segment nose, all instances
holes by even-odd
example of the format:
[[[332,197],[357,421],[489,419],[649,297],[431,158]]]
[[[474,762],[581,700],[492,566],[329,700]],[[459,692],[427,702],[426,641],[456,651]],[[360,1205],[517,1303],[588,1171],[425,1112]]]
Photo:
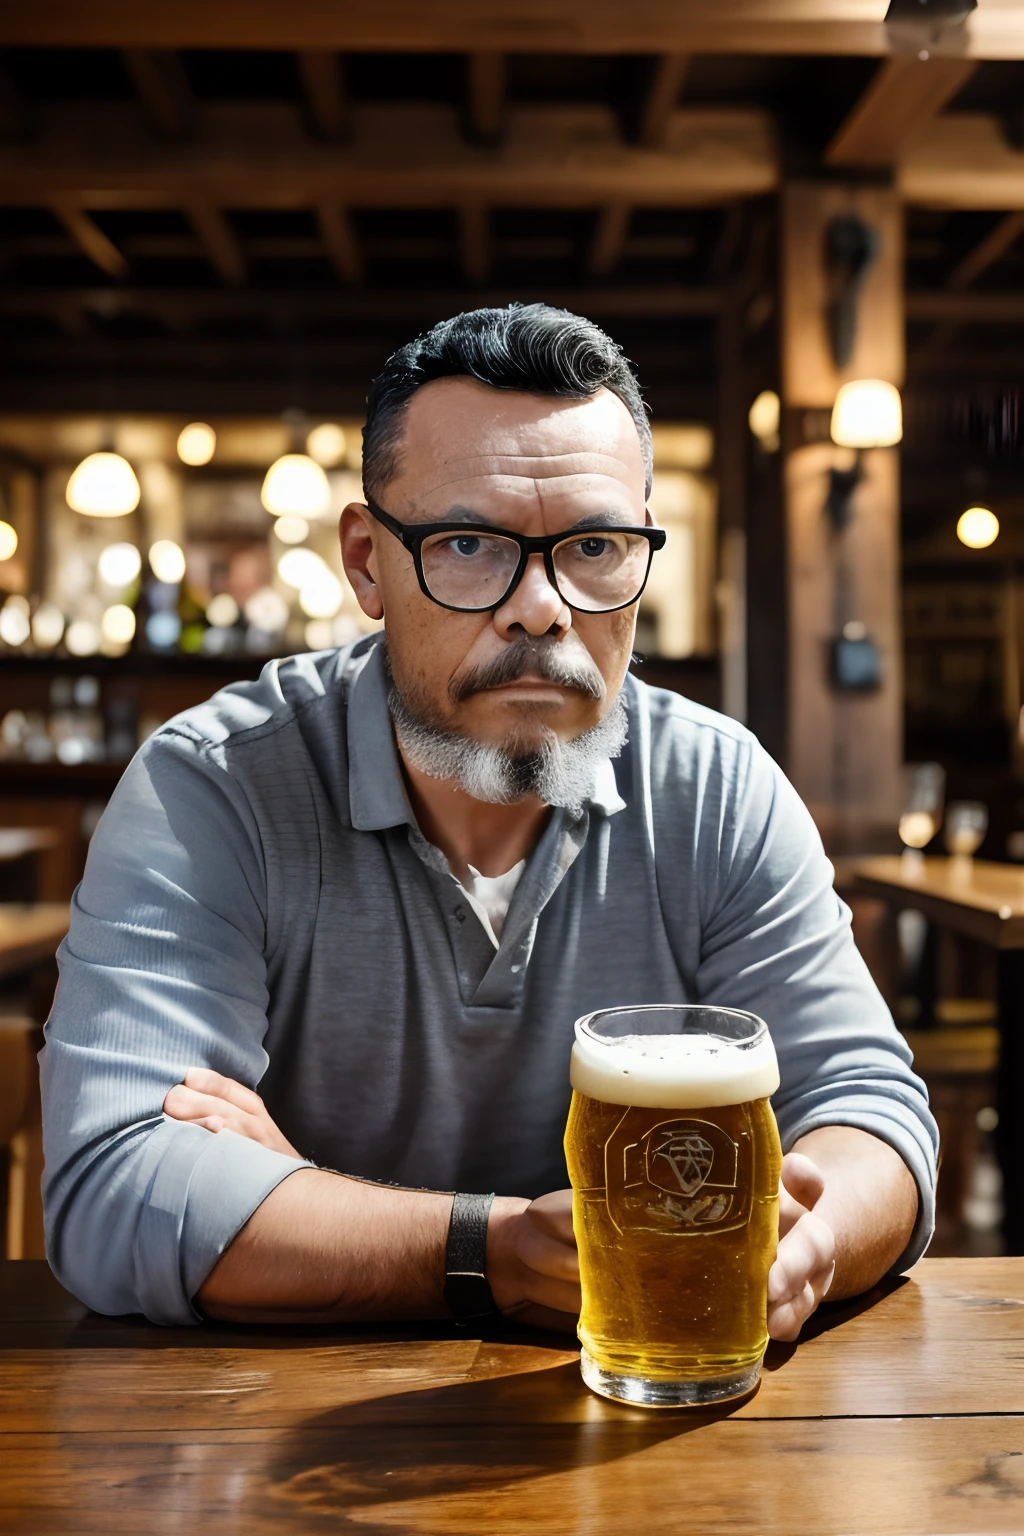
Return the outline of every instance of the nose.
[[[536,637],[544,635],[562,636],[570,631],[572,624],[571,611],[549,579],[542,554],[530,555],[519,584],[493,615],[493,625],[503,639],[512,639],[523,632]]]

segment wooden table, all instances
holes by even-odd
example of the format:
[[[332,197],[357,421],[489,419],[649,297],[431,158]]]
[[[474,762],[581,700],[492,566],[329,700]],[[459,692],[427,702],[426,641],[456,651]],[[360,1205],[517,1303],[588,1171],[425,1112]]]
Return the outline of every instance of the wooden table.
[[[19,971],[53,958],[56,950],[69,929],[70,909],[67,903],[1,903],[0,908],[0,976]]]
[[[55,847],[59,840],[56,830],[48,827],[0,827],[0,899],[7,901],[35,901],[38,894],[38,856]]]
[[[138,1321],[98,1318],[66,1296],[42,1264],[9,1264],[0,1268],[0,1530],[38,1536],[48,1533],[318,1533],[341,1530],[375,1536],[717,1536],[903,1536],[1024,1531],[1024,1259],[924,1260],[906,1282],[888,1282],[869,1298],[823,1310],[800,1346],[772,1346],[761,1389],[731,1413],[647,1412],[602,1402],[581,1385],[576,1351],[553,1335],[498,1333],[484,1340],[435,1325],[334,1330],[158,1329]]]
[[[1008,1254],[1024,1255],[1024,869],[985,861],[933,857],[916,861],[893,855],[857,861],[854,871],[856,892],[921,912],[928,920],[988,944],[998,952],[1000,1060],[998,1079],[998,1125],[996,1143],[1004,1184],[1004,1242]]]

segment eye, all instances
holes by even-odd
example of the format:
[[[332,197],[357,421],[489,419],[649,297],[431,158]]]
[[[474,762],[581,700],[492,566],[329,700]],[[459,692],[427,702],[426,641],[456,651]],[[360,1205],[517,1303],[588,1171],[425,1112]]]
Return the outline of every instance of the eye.
[[[581,554],[589,558],[596,558],[605,554],[608,548],[609,540],[595,536],[581,539],[577,546]]]
[[[456,553],[464,557],[469,557],[478,553],[482,543],[478,536],[466,534],[462,534],[455,537],[451,542],[451,546]]]

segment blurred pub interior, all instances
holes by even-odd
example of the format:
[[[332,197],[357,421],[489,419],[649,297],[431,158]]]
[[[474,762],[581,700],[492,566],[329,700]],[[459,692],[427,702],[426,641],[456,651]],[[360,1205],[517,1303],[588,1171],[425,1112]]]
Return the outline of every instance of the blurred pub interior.
[[[902,764],[941,763],[950,800],[984,801],[990,815],[981,857],[1024,864],[1022,697],[1024,534],[1019,393],[1024,313],[1024,1],[755,0],[597,7],[578,2],[292,6],[39,1],[0,16],[0,827],[39,834],[0,866],[0,901],[66,903],[81,873],[90,835],[126,761],[156,725],[279,655],[343,643],[367,627],[341,572],[335,531],[339,509],[359,496],[360,423],[368,383],[391,350],[437,319],[480,304],[539,299],[583,312],[607,327],[636,365],[652,414],[657,458],[652,511],[671,536],[640,609],[638,674],[744,720],[785,767],[814,813],[842,883],[850,857],[898,850]],[[998,1193],[992,1149],[996,984],[991,952],[855,898],[861,947],[934,1087],[948,1140],[939,1252],[998,1251]],[[839,386],[866,379],[898,388],[903,437],[832,438]],[[38,1021],[47,978],[22,971],[6,982],[0,1013]],[[969,548],[957,528],[971,507],[995,514],[998,537]],[[7,1202],[8,1253],[37,1251],[38,1231]]]

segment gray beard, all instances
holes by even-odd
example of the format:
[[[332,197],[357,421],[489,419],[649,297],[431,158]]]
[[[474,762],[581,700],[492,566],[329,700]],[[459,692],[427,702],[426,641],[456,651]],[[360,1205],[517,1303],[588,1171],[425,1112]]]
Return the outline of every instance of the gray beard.
[[[512,804],[533,796],[546,804],[579,813],[593,793],[598,769],[605,760],[619,756],[628,738],[628,716],[620,693],[605,716],[593,727],[565,743],[546,725],[539,746],[519,747],[513,738],[498,745],[486,745],[436,724],[415,709],[392,682],[388,701],[398,740],[411,766],[433,778],[453,783],[470,796],[485,803]]]

